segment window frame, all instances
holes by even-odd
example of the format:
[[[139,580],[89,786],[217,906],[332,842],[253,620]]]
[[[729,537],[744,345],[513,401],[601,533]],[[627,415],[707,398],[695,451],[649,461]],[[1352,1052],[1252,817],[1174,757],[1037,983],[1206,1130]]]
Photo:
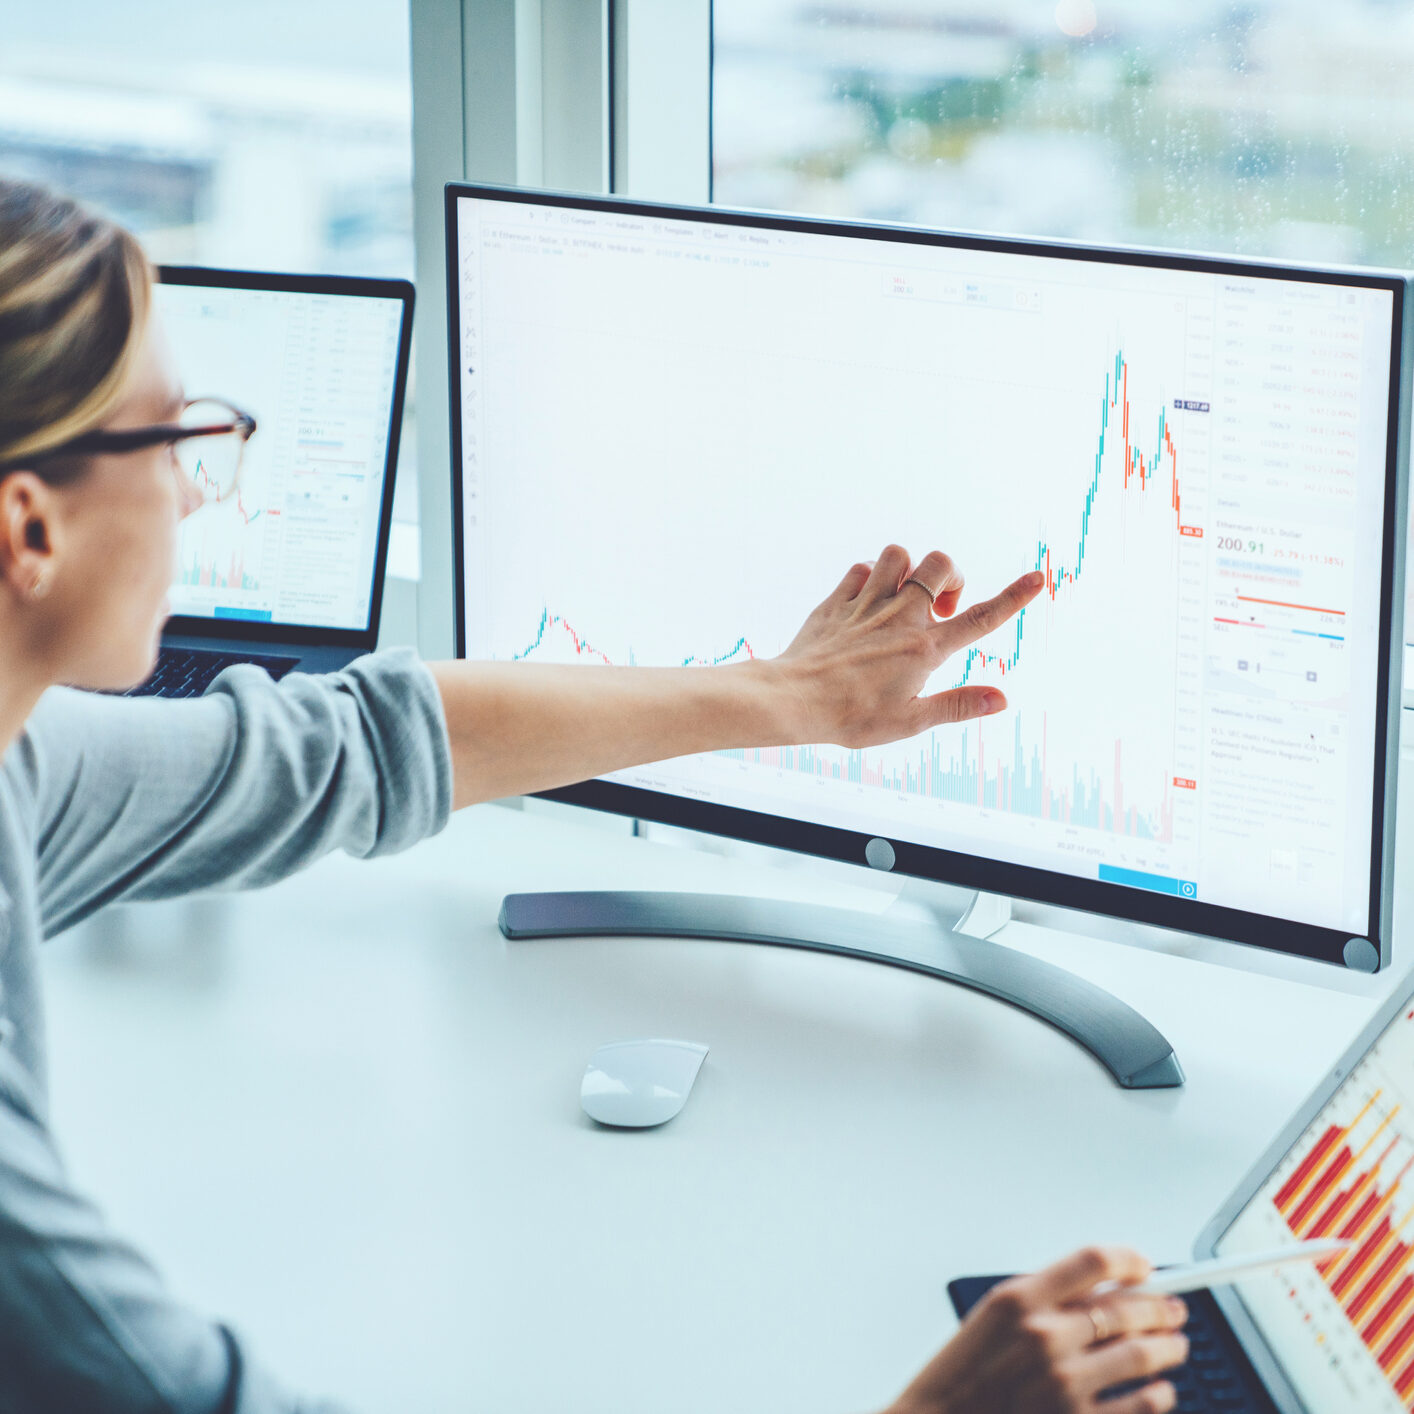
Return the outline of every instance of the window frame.
[[[417,283],[423,315],[417,330],[421,579],[418,592],[419,647],[426,657],[450,657],[454,648],[451,459],[446,328],[437,312],[447,306],[442,192],[447,181],[482,181],[590,193],[616,192],[671,202],[705,203],[711,196],[710,84],[712,0],[415,0],[410,0],[413,107],[414,239]]]

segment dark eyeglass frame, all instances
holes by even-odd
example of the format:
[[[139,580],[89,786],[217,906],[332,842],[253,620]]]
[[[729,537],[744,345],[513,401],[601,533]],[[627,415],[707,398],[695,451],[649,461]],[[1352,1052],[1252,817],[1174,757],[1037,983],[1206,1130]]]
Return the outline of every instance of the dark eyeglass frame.
[[[189,426],[178,422],[157,424],[136,428],[106,431],[99,430],[83,434],[65,443],[36,454],[0,463],[0,475],[13,470],[32,468],[62,457],[113,453],[120,454],[199,437],[229,435],[240,435],[244,444],[257,430],[257,419],[222,398],[201,397],[187,400],[182,410],[201,403],[216,404],[231,413],[230,421]]]

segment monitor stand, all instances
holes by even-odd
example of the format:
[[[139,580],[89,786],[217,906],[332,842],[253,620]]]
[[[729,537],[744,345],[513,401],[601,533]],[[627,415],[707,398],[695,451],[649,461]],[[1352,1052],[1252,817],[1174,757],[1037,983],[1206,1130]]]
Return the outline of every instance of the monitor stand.
[[[897,966],[976,989],[1027,1011],[1063,1031],[1094,1055],[1125,1089],[1180,1087],[1186,1078],[1169,1042],[1148,1021],[1113,995],[1063,969],[987,939],[1010,919],[1010,899],[983,893],[974,894],[960,914],[944,905],[942,888],[911,880],[895,904],[882,914],[773,899],[712,894],[595,891],[512,894],[505,897],[498,922],[508,940],[577,936],[672,936],[757,942],[843,954]],[[933,916],[931,924],[889,915],[917,901]]]

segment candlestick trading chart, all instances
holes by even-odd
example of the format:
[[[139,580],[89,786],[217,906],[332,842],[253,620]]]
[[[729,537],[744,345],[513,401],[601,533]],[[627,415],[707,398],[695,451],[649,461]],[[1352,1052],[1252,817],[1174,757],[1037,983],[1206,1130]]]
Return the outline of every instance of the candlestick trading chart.
[[[967,576],[966,604],[1034,568],[1045,574],[1044,593],[1003,629],[952,654],[925,690],[988,682],[1006,691],[1008,714],[861,751],[820,744],[726,750],[615,774],[629,784],[1362,933],[1368,923],[1379,574],[1354,552],[1380,524],[1384,468],[1383,422],[1389,340],[1389,296],[1175,270],[579,210],[463,199],[459,221],[460,462],[467,654],[538,662],[723,666],[777,655],[847,567],[891,542],[949,552]]]

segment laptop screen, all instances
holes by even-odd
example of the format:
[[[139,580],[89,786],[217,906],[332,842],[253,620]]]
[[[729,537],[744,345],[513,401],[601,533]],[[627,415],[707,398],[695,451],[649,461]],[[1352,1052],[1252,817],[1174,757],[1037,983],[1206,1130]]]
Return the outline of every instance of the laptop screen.
[[[256,416],[259,428],[247,447],[237,496],[199,510],[181,527],[177,573],[170,597],[174,615],[203,619],[364,631],[369,624],[404,308],[402,299],[363,295],[161,282],[155,301],[188,397],[219,397]]]
[[[1241,1300],[1298,1393],[1311,1409],[1404,1414],[1414,1405],[1414,1105],[1414,1005],[1402,1009],[1215,1245],[1222,1256],[1286,1246],[1293,1238],[1341,1237],[1357,1244],[1348,1254],[1317,1266],[1298,1265],[1236,1284]]]

